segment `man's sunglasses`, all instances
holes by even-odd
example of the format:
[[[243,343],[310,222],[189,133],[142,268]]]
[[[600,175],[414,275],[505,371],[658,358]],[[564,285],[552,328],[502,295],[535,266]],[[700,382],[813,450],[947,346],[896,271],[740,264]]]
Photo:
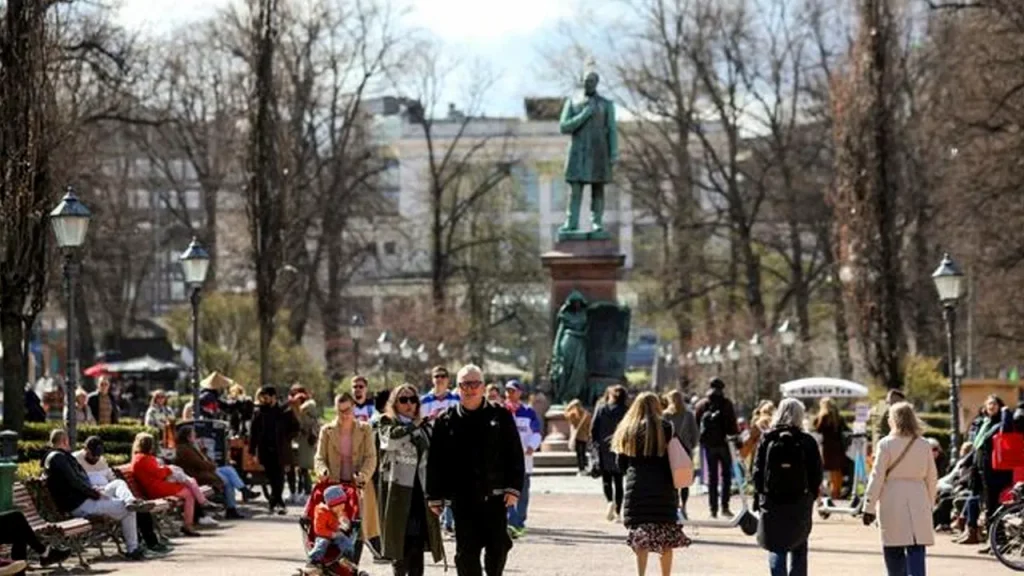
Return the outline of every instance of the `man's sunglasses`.
[[[479,380],[474,380],[472,381],[465,381],[459,382],[459,386],[463,388],[478,388],[483,386],[484,382]]]
[[[396,398],[396,402],[399,404],[418,404],[418,398],[414,396],[404,396]]]
[[[433,374],[433,379],[448,379],[450,375],[446,374],[435,374],[434,376]]]

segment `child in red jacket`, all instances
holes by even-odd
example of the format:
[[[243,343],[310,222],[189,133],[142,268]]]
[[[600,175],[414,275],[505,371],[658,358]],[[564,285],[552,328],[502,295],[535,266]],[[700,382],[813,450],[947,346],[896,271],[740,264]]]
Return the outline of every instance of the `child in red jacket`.
[[[352,532],[352,522],[356,514],[356,497],[353,489],[337,485],[325,489],[323,502],[316,507],[314,513],[314,530],[315,540],[314,545],[310,552],[310,561],[315,564],[321,563],[331,544],[336,544],[345,556],[351,555],[354,551],[355,539]]]

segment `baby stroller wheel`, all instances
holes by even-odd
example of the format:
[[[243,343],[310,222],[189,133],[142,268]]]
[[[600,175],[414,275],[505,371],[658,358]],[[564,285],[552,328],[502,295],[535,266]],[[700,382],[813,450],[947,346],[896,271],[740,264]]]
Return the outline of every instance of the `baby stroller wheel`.
[[[758,518],[749,512],[745,512],[740,520],[739,525],[743,533],[749,536],[757,534],[758,524]]]

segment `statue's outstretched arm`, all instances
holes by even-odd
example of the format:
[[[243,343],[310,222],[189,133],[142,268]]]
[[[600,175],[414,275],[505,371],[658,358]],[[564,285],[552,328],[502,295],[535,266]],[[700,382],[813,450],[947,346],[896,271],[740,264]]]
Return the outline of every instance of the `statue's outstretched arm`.
[[[572,134],[579,130],[589,119],[592,113],[591,106],[586,106],[576,115],[572,115],[572,99],[567,97],[561,114],[559,127],[561,134]]]

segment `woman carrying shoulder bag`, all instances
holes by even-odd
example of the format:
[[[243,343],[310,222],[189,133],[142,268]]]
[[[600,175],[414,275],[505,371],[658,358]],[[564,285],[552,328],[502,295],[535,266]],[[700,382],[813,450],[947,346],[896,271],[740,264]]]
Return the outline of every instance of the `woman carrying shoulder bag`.
[[[636,555],[637,575],[644,576],[650,552],[661,554],[660,562],[661,575],[670,576],[674,549],[685,547],[691,544],[676,517],[678,497],[677,490],[692,482],[693,468],[681,444],[673,435],[672,426],[661,418],[662,407],[658,396],[646,391],[638,396],[615,431],[612,441],[612,447],[617,456],[619,470],[625,470],[625,491],[623,505],[623,523],[628,530],[627,543]]]
[[[921,426],[912,406],[904,401],[891,406],[889,413],[890,433],[878,443],[874,465],[867,488],[864,505],[863,523],[868,526],[874,522],[877,507],[886,568],[888,576],[926,576],[926,560],[925,547],[934,544],[932,508],[937,488],[937,472],[930,445],[921,436]]]

